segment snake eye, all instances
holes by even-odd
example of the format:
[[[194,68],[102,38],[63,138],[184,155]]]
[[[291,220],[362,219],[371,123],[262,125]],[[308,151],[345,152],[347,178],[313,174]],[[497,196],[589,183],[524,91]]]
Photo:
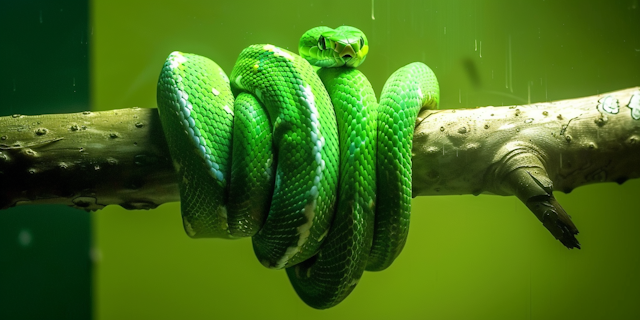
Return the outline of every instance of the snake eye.
[[[359,43],[360,41],[360,48],[362,49],[364,46],[364,39],[365,38],[361,37]]]
[[[319,49],[324,50],[326,50],[327,49],[326,44],[326,38],[325,40],[324,36],[320,35],[319,37],[318,44]]]

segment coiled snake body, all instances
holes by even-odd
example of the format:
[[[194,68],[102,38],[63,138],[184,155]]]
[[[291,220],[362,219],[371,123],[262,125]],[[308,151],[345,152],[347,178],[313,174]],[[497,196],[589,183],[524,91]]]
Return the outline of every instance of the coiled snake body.
[[[232,238],[252,236],[255,254],[262,264],[271,268],[285,268],[292,284],[299,296],[310,306],[321,309],[332,307],[342,301],[354,288],[365,270],[382,270],[388,267],[402,250],[408,232],[411,198],[411,152],[414,123],[420,108],[437,108],[439,97],[438,83],[432,71],[423,63],[412,63],[394,72],[385,85],[378,105],[372,88],[365,76],[354,68],[363,62],[368,51],[367,37],[357,28],[344,26],[334,29],[319,27],[310,30],[301,37],[299,48],[300,56],[272,45],[252,45],[241,52],[229,79],[214,61],[197,55],[173,52],[165,62],[158,83],[157,97],[161,120],[174,164],[180,178],[181,208],[185,230],[192,237],[215,237]]]

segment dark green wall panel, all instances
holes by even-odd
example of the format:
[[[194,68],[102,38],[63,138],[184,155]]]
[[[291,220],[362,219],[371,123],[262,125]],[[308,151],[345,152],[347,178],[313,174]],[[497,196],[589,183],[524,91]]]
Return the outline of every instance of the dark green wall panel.
[[[90,255],[91,227],[90,214],[65,206],[24,206],[0,211],[0,319],[91,319],[91,264]],[[89,51],[88,2],[81,0],[53,1],[11,1],[3,0],[0,4],[0,59],[2,66],[0,73],[0,116],[15,114],[33,114],[75,112],[89,109]]]

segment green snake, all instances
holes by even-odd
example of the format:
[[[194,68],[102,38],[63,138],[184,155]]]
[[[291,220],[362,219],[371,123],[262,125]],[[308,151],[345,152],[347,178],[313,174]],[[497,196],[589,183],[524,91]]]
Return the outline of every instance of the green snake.
[[[355,68],[365,60],[369,49],[367,37],[357,28],[343,26],[336,29],[317,27],[306,32],[299,41],[299,55],[269,44],[252,45],[242,51],[229,78],[215,62],[198,55],[174,52],[167,58],[158,81],[157,99],[161,122],[178,176],[184,229],[190,237],[252,238],[254,252],[261,263],[270,268],[285,268],[295,290],[304,302],[314,308],[325,309],[340,303],[355,287],[365,270],[375,271],[387,268],[402,251],[408,232],[411,204],[411,155],[413,131],[418,112],[424,108],[437,108],[440,88],[433,72],[423,63],[412,63],[396,71],[385,84],[378,105],[373,89],[365,76]]]

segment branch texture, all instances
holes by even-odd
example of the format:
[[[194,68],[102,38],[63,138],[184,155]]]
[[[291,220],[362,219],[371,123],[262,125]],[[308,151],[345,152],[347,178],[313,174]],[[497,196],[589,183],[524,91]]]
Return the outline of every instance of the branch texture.
[[[149,209],[166,202],[179,201],[177,177],[173,170],[157,111],[153,109],[132,108],[119,110],[31,116],[14,115],[0,118],[0,210],[17,205],[50,203],[63,204],[87,210],[96,210],[110,204],[117,204],[128,209]]]
[[[420,114],[415,130],[413,152],[413,196],[477,194],[515,195],[530,209],[553,235],[569,248],[580,247],[574,235],[579,232],[553,195],[554,189],[566,192],[586,184],[613,181],[619,183],[640,176],[640,94],[639,87],[589,97],[519,106],[424,111]],[[166,202],[179,201],[177,181],[156,109],[134,108],[101,112],[30,116],[14,115],[0,118],[0,209],[24,204],[57,203],[87,210],[97,210],[113,203],[128,209],[149,209]]]

